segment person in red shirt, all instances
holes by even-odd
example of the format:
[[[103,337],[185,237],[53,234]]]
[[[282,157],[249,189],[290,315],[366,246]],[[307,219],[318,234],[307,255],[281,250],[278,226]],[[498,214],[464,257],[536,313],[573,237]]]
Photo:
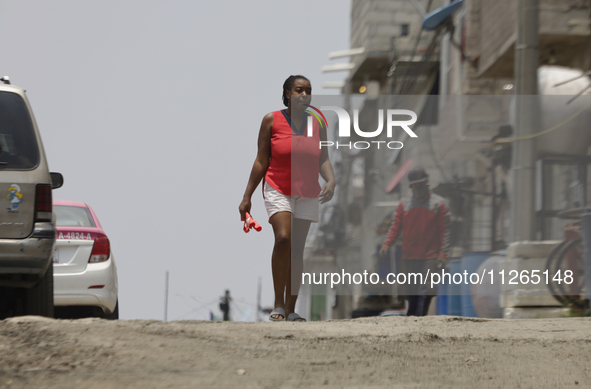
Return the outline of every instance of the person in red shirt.
[[[428,183],[428,175],[422,167],[417,167],[409,170],[408,177],[413,196],[404,198],[397,208],[394,220],[385,242],[380,250],[380,257],[385,258],[389,249],[402,233],[402,270],[407,276],[407,282],[409,273],[420,273],[424,279],[430,267],[435,261],[439,267],[448,256],[450,248],[450,219],[451,215],[444,199],[430,191]],[[429,296],[425,287],[417,281],[406,285],[408,305],[407,316],[423,316],[427,313],[433,292]],[[429,286],[429,279],[425,283]]]
[[[251,197],[261,180],[263,180],[263,192],[269,221],[273,228],[275,240],[272,256],[272,271],[275,297],[274,308],[269,317],[271,321],[306,321],[294,312],[303,268],[303,252],[310,224],[318,221],[319,205],[332,199],[336,183],[333,170],[329,160],[327,148],[319,148],[320,141],[326,141],[326,126],[321,127],[314,120],[311,137],[306,128],[308,115],[305,111],[310,103],[312,88],[310,82],[305,76],[289,76],[283,85],[282,96],[283,102],[287,109],[270,113],[263,118],[258,137],[258,151],[239,210],[241,217],[245,219],[245,213],[251,210]],[[318,183],[319,173],[326,182],[322,189]]]

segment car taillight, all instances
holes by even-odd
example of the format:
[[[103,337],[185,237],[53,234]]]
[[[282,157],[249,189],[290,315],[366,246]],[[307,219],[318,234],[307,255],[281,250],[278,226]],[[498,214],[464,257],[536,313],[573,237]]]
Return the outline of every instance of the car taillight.
[[[51,185],[45,184],[38,184],[36,187],[36,196],[35,217],[35,221],[52,221],[52,190]]]
[[[108,260],[110,255],[110,243],[108,237],[98,237],[94,242],[93,248],[88,263],[95,263],[104,262]]]

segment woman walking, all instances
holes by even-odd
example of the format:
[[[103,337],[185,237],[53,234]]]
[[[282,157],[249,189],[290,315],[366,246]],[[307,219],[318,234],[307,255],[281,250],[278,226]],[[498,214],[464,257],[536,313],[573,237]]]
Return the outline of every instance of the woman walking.
[[[312,137],[307,132],[308,115],[305,111],[311,101],[312,88],[309,80],[302,75],[288,77],[283,86],[282,93],[283,102],[287,109],[270,113],[263,118],[258,137],[258,151],[239,210],[241,216],[250,211],[252,195],[262,179],[265,205],[274,233],[275,240],[272,255],[272,271],[275,297],[274,308],[270,315],[270,321],[306,321],[294,312],[303,270],[303,254],[306,239],[311,222],[318,222],[319,214],[319,203],[330,201],[334,195],[335,179],[326,148],[319,148],[320,141],[326,141],[326,126],[320,126],[314,120]],[[318,179],[320,173],[326,183],[321,190]]]

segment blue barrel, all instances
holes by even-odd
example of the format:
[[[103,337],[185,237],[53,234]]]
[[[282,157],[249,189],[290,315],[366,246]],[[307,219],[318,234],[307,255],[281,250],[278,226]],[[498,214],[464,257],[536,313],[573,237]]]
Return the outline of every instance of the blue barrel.
[[[490,257],[490,252],[471,252],[463,255],[460,264],[461,272],[464,278],[468,278],[468,283],[464,282],[460,285],[461,291],[461,304],[462,316],[469,317],[478,317],[472,301],[472,284],[469,278],[472,273],[476,273],[479,267],[484,261]],[[476,277],[473,277],[472,281],[476,281]],[[464,276],[464,272],[467,272],[467,277]]]
[[[461,286],[452,282],[447,286],[448,298],[448,315],[455,316],[462,316],[461,288]],[[449,262],[447,271],[451,274],[452,280],[455,273],[460,273],[461,261],[460,259],[454,259]]]
[[[587,303],[591,300],[591,209],[586,209],[582,215],[583,233],[583,244],[584,250],[583,254],[584,262],[584,285],[586,286],[585,291]],[[588,304],[588,315],[590,309]]]
[[[448,292],[448,285],[445,283],[440,283],[438,289],[438,293],[436,299],[436,315],[448,315],[448,297],[449,299]]]

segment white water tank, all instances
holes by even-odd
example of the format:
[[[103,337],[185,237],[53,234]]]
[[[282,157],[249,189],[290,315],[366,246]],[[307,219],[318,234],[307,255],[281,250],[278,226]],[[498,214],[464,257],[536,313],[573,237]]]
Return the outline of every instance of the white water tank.
[[[556,129],[537,138],[538,155],[551,154],[586,155],[591,144],[591,89],[586,90],[584,94],[575,98],[572,102],[568,103],[573,97],[588,87],[591,82],[588,76],[584,76],[578,79],[556,87],[553,85],[581,76],[583,71],[566,67],[554,66],[543,66],[538,69],[538,82],[541,105],[540,125],[539,132],[552,128],[566,121],[568,121]]]

